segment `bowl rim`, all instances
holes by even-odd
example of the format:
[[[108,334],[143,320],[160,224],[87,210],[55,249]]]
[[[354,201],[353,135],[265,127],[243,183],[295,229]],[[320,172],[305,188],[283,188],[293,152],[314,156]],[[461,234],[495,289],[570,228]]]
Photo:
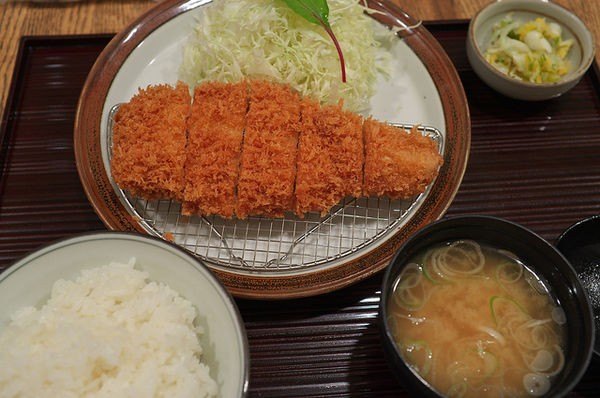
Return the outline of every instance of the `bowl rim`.
[[[569,237],[571,235],[577,232],[580,228],[584,228],[587,225],[596,223],[600,224],[600,214],[596,214],[576,221],[571,224],[564,230],[560,234],[556,239],[556,246],[558,247],[562,245]]]
[[[590,30],[580,17],[573,12],[562,5],[544,0],[495,0],[482,8],[476,12],[469,22],[467,34],[467,40],[469,44],[473,49],[473,53],[477,59],[487,71],[506,82],[531,89],[539,88],[538,89],[558,87],[576,82],[585,74],[594,61],[595,53],[595,39]],[[480,17],[485,13],[491,13],[494,8],[510,4],[518,5],[521,9],[523,4],[527,4],[523,10],[535,14],[546,15],[540,10],[534,10],[533,6],[544,7],[548,7],[562,13],[563,16],[571,20],[579,26],[590,43],[589,54],[586,54],[586,48],[582,42],[582,38],[574,32],[573,33],[581,49],[582,55],[581,61],[576,69],[564,78],[556,82],[549,82],[535,83],[513,78],[503,73],[495,68],[486,60],[480,47],[477,42],[476,37],[475,26],[479,21]],[[553,17],[551,17],[563,26],[567,26],[563,20]],[[490,17],[498,14],[511,12],[511,10],[507,10],[491,14]],[[569,27],[572,32],[574,30]]]
[[[544,249],[549,249],[557,258],[561,258],[569,273],[575,277],[574,281],[580,285],[581,295],[577,296],[580,302],[583,300],[585,308],[581,308],[582,313],[587,313],[587,318],[591,320],[589,338],[589,347],[586,351],[584,360],[577,362],[573,380],[569,380],[561,390],[565,393],[572,390],[585,374],[594,355],[595,335],[594,315],[588,295],[581,285],[576,272],[566,257],[551,243],[532,230],[514,221],[492,215],[457,215],[443,218],[427,225],[408,238],[397,251],[385,271],[381,284],[381,293],[378,316],[381,326],[380,334],[387,344],[393,345],[394,357],[400,361],[404,367],[408,368],[410,373],[415,379],[419,380],[421,385],[438,396],[443,396],[439,391],[406,363],[399,352],[393,338],[387,318],[388,303],[394,281],[399,272],[393,272],[397,262],[405,263],[407,261],[401,259],[405,250],[433,232],[438,225],[448,224],[453,227],[455,223],[472,224],[476,223],[478,228],[492,228],[499,225],[505,225],[515,230],[530,236]],[[493,227],[485,227],[491,223]]]
[[[0,273],[0,287],[11,275],[25,267],[34,260],[38,259],[55,250],[82,243],[88,243],[99,239],[104,240],[112,239],[130,241],[135,241],[152,245],[170,251],[174,255],[184,258],[189,264],[206,278],[229,310],[231,318],[234,322],[239,341],[241,345],[242,363],[240,374],[241,378],[238,383],[239,387],[240,398],[248,396],[250,372],[250,355],[248,337],[244,322],[238,307],[233,297],[223,284],[216,276],[202,261],[172,242],[156,237],[129,231],[122,231],[100,230],[79,233],[60,238],[39,246],[12,262],[10,266]],[[153,280],[151,274],[148,279]],[[86,269],[85,265],[80,269]]]

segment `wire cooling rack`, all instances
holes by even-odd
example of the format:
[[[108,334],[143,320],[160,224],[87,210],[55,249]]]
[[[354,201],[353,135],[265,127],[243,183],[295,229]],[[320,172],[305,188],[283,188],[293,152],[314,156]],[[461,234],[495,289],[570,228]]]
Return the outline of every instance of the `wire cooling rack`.
[[[384,242],[404,225],[416,211],[429,193],[431,185],[426,191],[408,200],[390,200],[386,198],[347,198],[331,209],[329,213],[322,217],[317,213],[309,213],[302,219],[291,213],[282,218],[249,217],[245,219],[224,219],[217,216],[181,216],[179,202],[172,200],[147,200],[132,196],[117,187],[111,179],[117,195],[127,211],[138,220],[140,226],[149,234],[170,240],[197,256],[210,266],[238,273],[285,274],[309,271],[319,267],[333,266],[373,249]],[[431,137],[438,145],[439,152],[443,154],[444,146],[443,136],[437,128],[425,126],[416,126],[421,133]],[[107,145],[111,146],[112,122],[117,106],[109,114],[108,136]],[[410,130],[414,125],[393,123],[396,126]]]

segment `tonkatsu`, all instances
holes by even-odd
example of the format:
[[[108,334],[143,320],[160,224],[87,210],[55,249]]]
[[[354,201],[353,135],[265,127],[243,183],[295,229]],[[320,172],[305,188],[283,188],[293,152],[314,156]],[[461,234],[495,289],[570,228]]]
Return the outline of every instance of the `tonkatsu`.
[[[270,217],[283,217],[286,211],[291,210],[293,201],[300,114],[300,96],[288,86],[256,80],[250,82],[250,96],[241,157],[241,164],[235,208],[235,213],[238,218],[245,218],[250,215],[260,215]]]
[[[167,198],[182,200],[184,185],[184,163],[186,158],[187,120],[190,111],[191,99],[187,85],[180,83],[173,87],[167,84],[152,86],[140,90],[129,102],[121,104],[115,116],[112,132],[112,143],[111,174],[116,184],[133,195],[150,199]]]
[[[237,83],[204,82],[195,88],[193,98],[185,84],[152,86],[142,90],[118,111],[114,120],[111,172],[118,186],[136,196],[148,199],[167,198],[182,201],[182,214],[216,215],[224,218],[258,216],[277,218],[293,213],[302,218],[311,211],[324,215],[345,197],[383,196],[393,199],[409,198],[424,191],[436,177],[443,162],[436,142],[415,129],[409,131],[344,110],[342,105],[321,105],[311,98],[303,98],[288,86],[261,80],[250,80]]]
[[[182,208],[183,215],[200,214],[218,214],[225,218],[231,218],[234,214],[234,209],[242,146],[243,135],[248,104],[248,86],[245,80],[235,84],[228,84],[217,82],[210,82],[197,86],[194,91],[192,110],[189,118],[185,168],[185,184]]]
[[[363,196],[384,196],[393,199],[405,199],[425,190],[427,186],[436,176],[443,160],[437,149],[436,143],[430,138],[421,134],[416,127],[409,131],[376,120],[368,117],[364,122],[365,162],[364,167]]]
[[[361,197],[364,156],[363,146],[362,119],[358,114],[344,111],[341,104],[321,106],[318,102],[305,98],[302,103],[301,128],[298,150],[294,211],[298,216],[303,217],[306,212],[318,212],[323,215],[346,196]]]

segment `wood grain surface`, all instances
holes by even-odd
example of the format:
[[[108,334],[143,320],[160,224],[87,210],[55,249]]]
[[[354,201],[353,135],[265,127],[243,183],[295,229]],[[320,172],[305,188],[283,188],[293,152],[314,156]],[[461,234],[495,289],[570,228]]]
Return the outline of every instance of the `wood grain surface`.
[[[488,88],[477,78],[467,61],[464,43],[467,25],[463,22],[426,24],[452,60],[463,84],[471,107],[472,141],[468,167],[459,191],[446,215],[484,214],[505,218],[529,228],[551,242],[573,222],[600,213],[600,69],[592,68],[572,91],[554,100],[522,106]],[[91,66],[113,35],[38,37],[24,40],[10,99],[0,130],[3,141],[0,154],[0,272],[20,257],[45,244],[75,234],[105,229],[93,210],[78,179],[73,150],[73,126],[78,98]],[[292,300],[236,300],[247,331],[251,364],[248,398],[314,397],[327,398],[416,397],[394,374],[385,363],[380,339],[379,304],[382,272],[359,283],[324,295]],[[596,355],[585,374],[567,398],[596,398],[600,396],[600,356]]]
[[[156,4],[158,0],[92,0],[70,1],[20,1],[0,0],[0,101],[2,114],[5,108],[8,91],[12,76],[20,38],[24,36],[81,34],[116,33],[131,23],[139,16]],[[426,21],[468,19],[491,0],[392,0],[398,5],[415,18]],[[600,44],[600,2],[596,0],[556,0],[555,2],[575,12],[591,29],[596,39],[596,59],[598,59]]]

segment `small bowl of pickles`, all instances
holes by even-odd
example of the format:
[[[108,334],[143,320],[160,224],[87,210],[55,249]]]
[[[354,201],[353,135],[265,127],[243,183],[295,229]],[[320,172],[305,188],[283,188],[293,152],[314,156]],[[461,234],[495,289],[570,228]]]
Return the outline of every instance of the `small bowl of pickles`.
[[[543,0],[498,0],[481,9],[470,21],[466,45],[468,59],[475,73],[489,86],[505,96],[518,100],[537,101],[552,99],[565,93],[577,84],[593,62],[595,48],[593,36],[580,18],[562,6]]]

